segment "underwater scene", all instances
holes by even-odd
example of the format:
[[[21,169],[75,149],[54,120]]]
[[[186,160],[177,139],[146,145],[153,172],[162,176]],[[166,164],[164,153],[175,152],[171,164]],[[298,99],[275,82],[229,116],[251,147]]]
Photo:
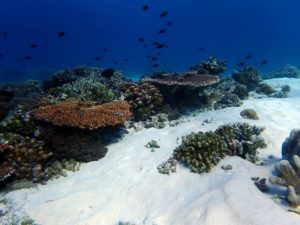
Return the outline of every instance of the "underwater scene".
[[[300,2],[295,0],[74,0],[0,0],[0,225],[300,225]]]

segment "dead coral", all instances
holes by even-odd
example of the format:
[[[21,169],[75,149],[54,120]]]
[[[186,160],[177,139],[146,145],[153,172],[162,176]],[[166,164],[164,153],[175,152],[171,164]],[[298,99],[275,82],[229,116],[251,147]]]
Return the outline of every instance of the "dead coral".
[[[90,102],[84,102],[72,99],[69,99],[53,105],[43,106],[37,109],[33,110],[33,114],[36,119],[45,121],[53,123],[54,125],[75,127],[83,129],[88,129],[93,130],[102,127],[111,126],[123,123],[125,121],[131,116],[130,107],[127,101],[122,101],[107,103],[100,105],[95,105]]]

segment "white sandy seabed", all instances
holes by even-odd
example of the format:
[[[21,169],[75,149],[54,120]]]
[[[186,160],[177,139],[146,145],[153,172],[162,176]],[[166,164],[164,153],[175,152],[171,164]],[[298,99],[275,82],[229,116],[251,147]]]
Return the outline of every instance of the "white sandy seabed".
[[[109,151],[105,157],[99,161],[83,164],[79,172],[71,173],[67,177],[51,181],[45,186],[39,185],[38,188],[20,190],[9,193],[7,196],[15,205],[23,210],[40,225],[114,225],[121,221],[127,221],[139,225],[276,225],[300,225],[300,215],[288,212],[272,199],[272,195],[261,193],[250,178],[258,176],[268,178],[273,172],[274,163],[281,158],[281,146],[291,129],[300,127],[300,79],[274,79],[267,82],[275,86],[289,84],[292,90],[288,98],[280,99],[266,98],[246,100],[242,106],[197,114],[175,127],[167,127],[163,129],[147,129],[134,133],[129,133],[119,142],[109,146]],[[193,131],[203,131],[214,130],[219,126],[231,122],[244,122],[267,127],[262,135],[268,144],[268,148],[260,150],[262,156],[267,164],[263,166],[256,166],[249,162],[237,157],[228,157],[223,160],[209,173],[201,175],[192,173],[187,169],[181,166],[177,166],[177,172],[168,176],[158,173],[157,166],[170,157],[174,149],[181,141],[176,139]],[[255,109],[260,117],[258,121],[244,120],[239,114],[241,110],[247,108]],[[152,139],[158,142],[160,149],[152,152],[144,146]],[[224,165],[231,164],[233,169],[226,172],[220,168]],[[204,119],[212,119],[211,123],[202,125]],[[274,156],[273,160],[269,159],[270,154]]]

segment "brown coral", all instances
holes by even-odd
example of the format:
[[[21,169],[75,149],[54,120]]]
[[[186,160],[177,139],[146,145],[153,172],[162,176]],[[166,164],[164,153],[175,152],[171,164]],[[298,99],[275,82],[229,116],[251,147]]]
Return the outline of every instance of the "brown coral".
[[[54,125],[75,127],[83,129],[93,129],[120,124],[127,120],[131,115],[129,110],[130,106],[127,101],[122,101],[106,103],[101,105],[95,105],[90,102],[84,102],[77,100],[69,99],[53,105],[43,106],[32,111],[36,119],[45,121],[53,123]]]

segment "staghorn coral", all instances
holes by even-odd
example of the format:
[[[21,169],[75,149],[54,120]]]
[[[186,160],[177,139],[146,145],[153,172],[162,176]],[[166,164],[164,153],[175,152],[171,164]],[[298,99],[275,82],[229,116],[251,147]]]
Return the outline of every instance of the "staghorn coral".
[[[293,156],[290,161],[286,160],[282,160],[278,163],[275,166],[275,171],[277,172],[278,176],[271,177],[270,180],[271,183],[282,186],[287,187],[286,198],[286,199],[290,204],[293,208],[294,207],[300,206],[300,157],[297,155],[293,155]]]
[[[257,136],[262,132],[263,128],[258,127],[243,123],[237,123],[235,124],[229,124],[221,126],[215,131],[192,133],[182,138],[182,144],[174,150],[174,157],[178,160],[188,165],[193,172],[201,173],[210,171],[220,160],[226,156],[238,156],[249,161],[254,162],[257,160],[257,149],[261,147],[265,147],[264,141]]]
[[[191,66],[190,70],[193,70],[200,74],[207,74],[218,75],[226,70],[226,65],[227,65],[226,61],[222,60],[221,61],[216,59],[215,57],[209,57],[208,59],[200,63],[201,64]]]
[[[158,112],[164,100],[159,90],[154,86],[146,83],[141,83],[143,84],[129,86],[125,92],[125,100],[129,102],[134,118],[138,121],[142,121],[147,119],[151,116]]]
[[[4,165],[0,165],[0,182],[2,182],[14,174],[15,170],[10,166]]]
[[[36,119],[45,121],[53,123],[54,125],[63,126],[75,127],[83,129],[88,129],[93,130],[101,127],[112,126],[120,124],[127,120],[131,116],[131,112],[129,110],[130,106],[127,101],[122,101],[107,103],[100,105],[95,105],[90,102],[83,102],[76,100],[72,99],[69,99],[53,105],[43,106],[37,109],[33,110],[33,114]]]

